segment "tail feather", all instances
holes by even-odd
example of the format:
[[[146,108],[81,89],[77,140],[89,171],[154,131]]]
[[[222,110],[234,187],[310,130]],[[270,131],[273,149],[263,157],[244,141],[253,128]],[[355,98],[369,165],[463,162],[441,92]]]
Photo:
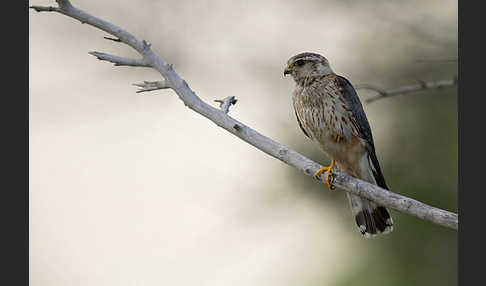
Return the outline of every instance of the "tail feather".
[[[376,203],[365,198],[347,193],[347,195],[354,218],[360,232],[366,237],[370,237],[380,233],[390,233],[393,229],[393,221],[388,210],[383,206],[376,205]],[[340,162],[336,162],[339,168],[358,178],[388,190],[384,177],[382,173],[372,145],[369,145],[369,150],[363,155],[356,168],[350,168],[346,169],[346,165],[343,166]]]
[[[350,200],[351,207],[355,220],[360,232],[366,237],[371,237],[379,233],[383,233],[385,234],[391,232],[393,229],[393,222],[391,217],[388,211],[385,207],[376,205],[375,203],[361,197],[353,195],[348,194],[349,202]]]

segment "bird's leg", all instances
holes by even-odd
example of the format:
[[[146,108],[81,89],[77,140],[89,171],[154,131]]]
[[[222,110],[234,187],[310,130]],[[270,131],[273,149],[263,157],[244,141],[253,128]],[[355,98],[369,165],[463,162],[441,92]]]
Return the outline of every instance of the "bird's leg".
[[[338,135],[333,135],[332,137],[335,142],[338,143],[342,140],[342,137]]]
[[[329,176],[330,176],[332,168],[333,168],[335,164],[335,160],[331,160],[330,166],[319,169],[315,174],[315,176],[318,180],[320,175],[321,174],[325,171],[327,171],[326,174],[326,181],[330,189],[334,189],[334,186],[331,184]]]

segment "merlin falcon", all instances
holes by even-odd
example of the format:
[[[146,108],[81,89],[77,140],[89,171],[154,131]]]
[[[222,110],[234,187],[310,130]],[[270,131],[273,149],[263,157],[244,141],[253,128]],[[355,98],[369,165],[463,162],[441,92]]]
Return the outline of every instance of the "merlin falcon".
[[[293,105],[298,123],[304,134],[319,145],[320,149],[324,152],[331,161],[330,166],[317,171],[315,175],[318,179],[320,174],[326,171],[326,183],[332,188],[329,176],[334,166],[352,176],[388,190],[387,186],[376,155],[370,126],[356,91],[348,80],[334,73],[325,57],[315,53],[305,52],[294,56],[288,60],[284,75],[291,74],[296,84],[292,97]],[[393,224],[391,216],[386,208],[362,197],[346,193],[349,201],[353,216],[360,232],[366,237],[370,237],[380,233],[390,233],[393,229]]]

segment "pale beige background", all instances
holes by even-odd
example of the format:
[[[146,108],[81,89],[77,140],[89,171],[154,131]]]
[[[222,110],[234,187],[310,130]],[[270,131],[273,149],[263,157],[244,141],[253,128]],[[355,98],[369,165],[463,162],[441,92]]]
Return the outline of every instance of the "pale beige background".
[[[171,90],[138,95],[131,83],[160,79],[156,71],[140,68],[118,67],[98,61],[86,52],[97,50],[123,56],[138,56],[127,47],[104,39],[105,33],[59,14],[36,13],[29,11],[30,165],[30,285],[311,285],[315,279],[330,284],[360,263],[361,237],[348,235],[348,229],[354,226],[351,218],[338,219],[335,205],[300,195],[283,177],[287,166],[250,146],[185,107]],[[293,82],[282,75],[286,60],[300,51],[316,51],[328,57],[334,70],[354,82],[385,84],[390,62],[399,64],[411,60],[404,56],[411,38],[406,26],[421,20],[430,31],[439,28],[438,35],[445,36],[435,19],[457,19],[457,3],[453,1],[415,1],[398,5],[384,1],[380,6],[352,5],[350,1],[251,1],[90,1],[73,1],[78,7],[123,27],[140,39],[148,40],[156,52],[169,62],[199,96],[208,102],[234,94],[239,101],[229,114],[262,133],[307,155],[316,148],[303,135],[296,124],[290,100]],[[379,149],[388,150],[386,132],[394,125],[387,111],[387,103],[365,106]],[[421,52],[424,57],[439,56],[425,44]],[[55,5],[54,1],[39,1],[28,4]],[[450,36],[456,37],[457,27],[452,24]],[[303,138],[298,146],[288,138]],[[324,157],[312,159],[327,162]]]

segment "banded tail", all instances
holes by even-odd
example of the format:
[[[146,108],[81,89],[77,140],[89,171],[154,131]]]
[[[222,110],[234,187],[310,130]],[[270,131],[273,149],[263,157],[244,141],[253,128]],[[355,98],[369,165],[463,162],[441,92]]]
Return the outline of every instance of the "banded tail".
[[[390,233],[393,229],[393,221],[387,209],[383,206],[379,206],[375,203],[369,200],[362,198],[358,196],[347,193],[348,199],[350,203],[353,215],[360,232],[366,237],[370,237],[375,235],[379,233]]]
[[[347,195],[355,221],[361,233],[366,237],[371,237],[379,233],[390,233],[393,229],[393,221],[389,212],[385,207],[377,205],[376,203],[361,197],[347,193]],[[363,158],[360,165],[360,174],[359,178],[366,181],[388,190],[389,189],[386,183],[373,148],[372,147]]]

